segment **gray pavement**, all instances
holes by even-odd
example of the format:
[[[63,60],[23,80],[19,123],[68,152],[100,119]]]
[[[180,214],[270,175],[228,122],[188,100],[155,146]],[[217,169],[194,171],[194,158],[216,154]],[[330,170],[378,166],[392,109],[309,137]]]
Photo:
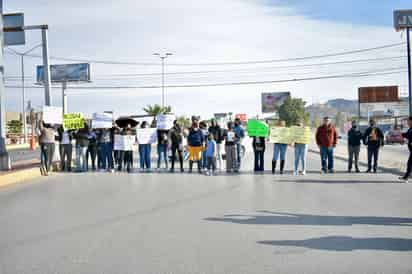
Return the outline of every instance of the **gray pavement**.
[[[342,172],[332,175],[319,175],[319,155],[309,154],[308,160],[310,172],[307,176],[275,175],[268,174],[254,175],[251,171],[251,155],[247,154],[242,174],[236,176],[222,175],[209,177],[193,174],[134,174],[116,173],[58,174],[22,185],[0,189],[0,273],[226,273],[412,273],[412,184],[399,184],[393,174],[346,174]],[[346,170],[346,162],[336,161],[336,170]],[[267,151],[266,168],[269,169],[270,151]],[[288,161],[289,171],[292,164]]]

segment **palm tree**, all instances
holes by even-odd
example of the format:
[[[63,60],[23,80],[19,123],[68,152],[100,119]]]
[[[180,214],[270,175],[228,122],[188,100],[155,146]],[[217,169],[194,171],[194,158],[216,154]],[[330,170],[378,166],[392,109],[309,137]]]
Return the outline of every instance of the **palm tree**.
[[[149,105],[142,109],[147,113],[147,114],[152,116],[156,116],[159,114],[164,114],[171,113],[171,106],[167,106],[163,107],[157,104],[153,104],[155,105]]]

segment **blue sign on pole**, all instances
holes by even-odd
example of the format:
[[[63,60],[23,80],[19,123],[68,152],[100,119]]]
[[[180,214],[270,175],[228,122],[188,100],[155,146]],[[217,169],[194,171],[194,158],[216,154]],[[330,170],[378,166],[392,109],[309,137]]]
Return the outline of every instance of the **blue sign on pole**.
[[[90,82],[90,64],[86,63],[80,63],[78,64],[71,64],[51,65],[50,68],[51,78],[51,82],[57,83],[58,82]],[[44,66],[37,66],[37,83],[43,83],[44,75]]]

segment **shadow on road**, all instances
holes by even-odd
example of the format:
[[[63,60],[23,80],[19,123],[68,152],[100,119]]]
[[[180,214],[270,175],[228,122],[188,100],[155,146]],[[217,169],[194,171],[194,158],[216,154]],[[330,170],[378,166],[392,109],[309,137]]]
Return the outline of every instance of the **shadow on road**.
[[[412,239],[398,238],[355,238],[343,236],[332,236],[328,237],[313,238],[304,240],[290,240],[268,241],[260,241],[256,243],[277,246],[302,247],[319,250],[338,251],[368,250],[376,250],[399,251],[412,251]]]
[[[362,216],[338,216],[322,215],[300,214],[296,214],[280,212],[264,211],[258,211],[262,215],[253,215],[231,214],[220,218],[216,217],[206,218],[207,221],[225,222],[238,224],[261,225],[301,225],[324,226],[341,226],[364,225],[393,226],[412,226],[412,218],[390,217]]]

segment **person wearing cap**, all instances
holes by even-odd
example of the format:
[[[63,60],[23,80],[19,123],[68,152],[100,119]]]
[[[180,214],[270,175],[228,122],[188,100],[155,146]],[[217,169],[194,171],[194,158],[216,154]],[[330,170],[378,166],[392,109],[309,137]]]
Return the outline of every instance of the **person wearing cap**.
[[[350,173],[352,170],[353,162],[355,167],[355,171],[358,173],[360,172],[358,162],[361,144],[362,138],[362,134],[357,124],[356,120],[352,121],[352,126],[350,130],[348,132],[348,157],[349,155],[348,163],[348,172]]]
[[[369,173],[371,172],[373,167],[373,172],[376,173],[378,168],[378,162],[379,152],[380,148],[384,146],[384,136],[380,128],[377,127],[375,120],[371,119],[369,123],[369,127],[366,130],[363,136],[363,141],[366,146],[367,146],[368,168],[366,172]],[[373,166],[372,163],[372,158],[373,160]]]
[[[322,125],[318,127],[316,134],[316,142],[319,148],[320,152],[322,169],[321,170],[322,173],[334,173],[334,149],[337,145],[338,137],[335,127],[333,126],[329,117],[324,117]]]

